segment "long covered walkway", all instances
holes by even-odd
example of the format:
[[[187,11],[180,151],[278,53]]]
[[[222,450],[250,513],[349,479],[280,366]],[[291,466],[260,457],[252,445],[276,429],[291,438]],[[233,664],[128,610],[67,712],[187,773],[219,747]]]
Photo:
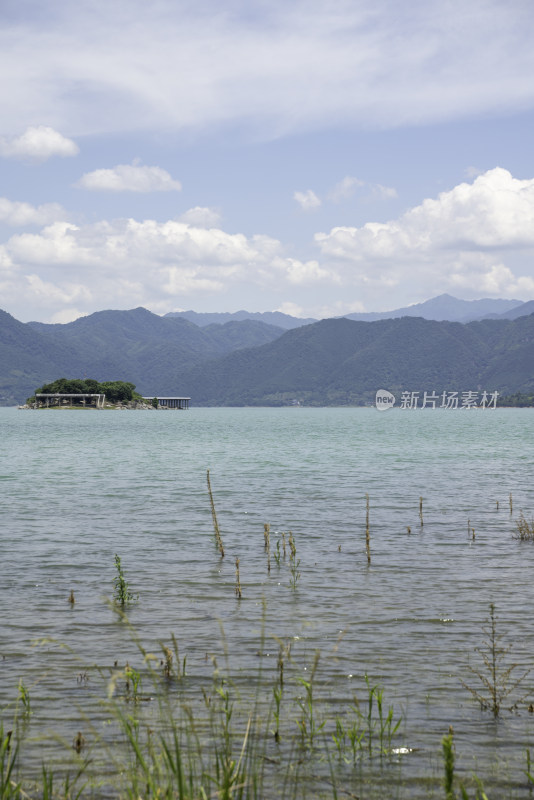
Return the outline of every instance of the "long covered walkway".
[[[156,396],[152,397],[143,397],[147,401],[157,400],[158,407],[185,410],[189,408],[190,397],[163,396]]]

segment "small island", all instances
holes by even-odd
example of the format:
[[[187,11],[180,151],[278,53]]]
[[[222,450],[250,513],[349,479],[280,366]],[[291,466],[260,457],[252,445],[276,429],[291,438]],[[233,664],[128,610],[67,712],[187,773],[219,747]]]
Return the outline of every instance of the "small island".
[[[34,395],[28,398],[24,407],[33,409],[54,408],[76,408],[95,409],[112,408],[141,409],[151,409],[158,408],[158,397],[148,400],[135,391],[135,385],[129,382],[119,381],[113,381],[99,382],[93,379],[72,379],[60,378],[51,383],[44,385],[35,391]]]

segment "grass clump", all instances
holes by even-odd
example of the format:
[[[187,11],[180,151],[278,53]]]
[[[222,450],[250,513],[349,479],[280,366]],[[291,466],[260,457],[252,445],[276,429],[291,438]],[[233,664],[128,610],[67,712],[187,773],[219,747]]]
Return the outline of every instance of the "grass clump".
[[[114,559],[117,573],[114,579],[114,599],[116,603],[124,608],[126,606],[137,601],[139,596],[135,596],[131,593],[129,585],[125,578],[120,558],[118,554],[115,554]]]
[[[530,519],[530,523],[526,518],[521,510],[518,520],[516,522],[516,532],[512,535],[517,539],[523,541],[534,541],[534,519]]]

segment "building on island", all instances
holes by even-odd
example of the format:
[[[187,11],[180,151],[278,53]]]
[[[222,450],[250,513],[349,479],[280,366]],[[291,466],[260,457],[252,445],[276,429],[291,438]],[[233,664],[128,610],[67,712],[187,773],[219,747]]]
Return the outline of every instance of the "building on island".
[[[104,408],[106,395],[102,393],[35,393],[36,407],[67,406],[77,405],[88,406],[92,406],[96,408]]]

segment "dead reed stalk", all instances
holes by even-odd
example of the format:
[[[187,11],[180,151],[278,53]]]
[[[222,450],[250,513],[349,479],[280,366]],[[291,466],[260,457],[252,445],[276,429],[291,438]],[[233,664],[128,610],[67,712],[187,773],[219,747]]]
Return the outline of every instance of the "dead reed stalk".
[[[366,494],[366,547],[367,561],[369,566],[371,563],[370,540],[369,521],[370,503],[368,494]]]
[[[269,574],[271,569],[270,546],[270,523],[264,523],[264,548],[267,554],[267,570]]]
[[[235,593],[237,598],[241,600],[242,594],[240,579],[240,572],[239,568],[240,560],[237,556],[235,560],[236,572],[236,578]]]
[[[221,557],[225,556],[224,549],[217,518],[216,513],[213,497],[211,486],[210,477],[210,472],[208,468],[207,473],[207,483],[210,501],[214,530],[216,542],[220,553]]]

